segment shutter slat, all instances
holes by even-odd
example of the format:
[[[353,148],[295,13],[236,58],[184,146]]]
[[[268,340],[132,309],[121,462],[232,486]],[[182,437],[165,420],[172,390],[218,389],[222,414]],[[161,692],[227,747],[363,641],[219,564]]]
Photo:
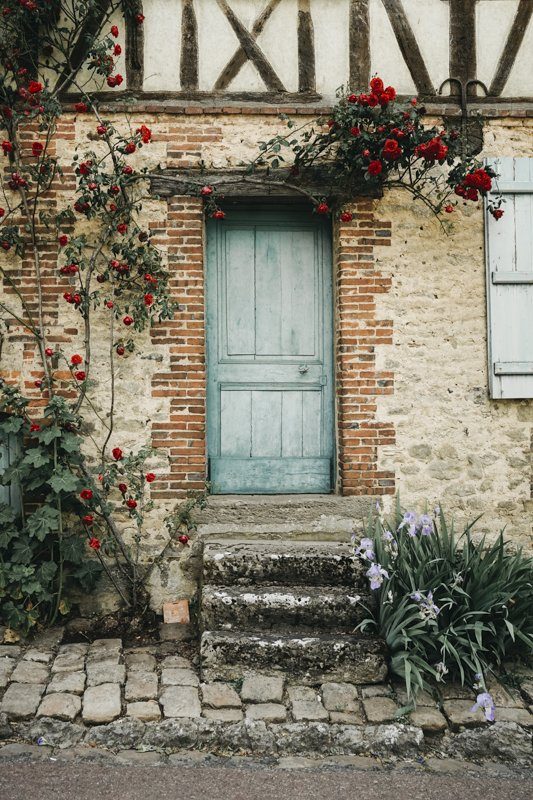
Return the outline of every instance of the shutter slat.
[[[499,158],[491,164],[501,178],[498,188],[505,188],[506,193],[503,218],[497,221],[491,216],[486,205],[486,238],[489,376],[491,397],[502,399],[533,398],[533,159],[523,158]]]

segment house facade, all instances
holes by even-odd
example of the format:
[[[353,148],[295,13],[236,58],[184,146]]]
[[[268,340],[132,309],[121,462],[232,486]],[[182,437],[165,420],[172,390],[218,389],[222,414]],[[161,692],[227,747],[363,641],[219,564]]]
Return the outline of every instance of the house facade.
[[[533,2],[529,0],[143,0],[144,25],[130,28],[117,18],[124,84],[102,96],[102,112],[117,125],[150,125],[153,143],[137,159],[153,175],[142,215],[169,265],[172,292],[181,309],[142,338],[138,354],[122,359],[118,374],[122,385],[113,437],[123,447],[151,444],[156,450],[151,496],[157,502],[152,528],[154,550],[163,536],[163,513],[176,499],[209,483],[212,495],[319,494],[381,498],[387,508],[399,492],[404,505],[438,503],[462,521],[484,514],[479,527],[495,533],[504,526],[513,542],[531,547],[533,508]],[[179,175],[202,168],[206,184],[235,173],[258,154],[258,143],[284,131],[283,113],[302,124],[328,112],[339,86],[362,89],[376,73],[405,100],[422,97],[429,117],[465,123],[482,156],[495,163],[506,202],[504,218],[495,222],[479,204],[459,205],[448,234],[429,211],[399,190],[353,199],[353,220],[321,219],[294,193],[251,192],[239,179],[224,188],[225,220],[205,220],[202,198],[184,190]],[[3,369],[33,393],[33,348],[18,326],[9,325],[3,341]],[[51,252],[48,321],[53,341],[77,343],[81,332],[73,310],[57,303],[64,289]],[[90,142],[92,120],[73,112],[65,115],[56,145],[67,165],[79,143]],[[109,386],[98,387],[104,408]]]

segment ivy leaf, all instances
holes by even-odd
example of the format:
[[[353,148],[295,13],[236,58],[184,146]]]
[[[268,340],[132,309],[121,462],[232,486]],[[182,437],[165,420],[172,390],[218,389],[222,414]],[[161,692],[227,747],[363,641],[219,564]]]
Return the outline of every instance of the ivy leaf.
[[[79,480],[69,469],[60,468],[55,470],[51,478],[47,482],[54,492],[58,495],[61,491],[68,493],[75,492],[79,486]]]
[[[38,435],[39,441],[44,444],[48,445],[55,439],[61,437],[62,431],[58,426],[53,425],[42,430]]]
[[[42,542],[49,533],[57,531],[59,527],[59,511],[55,508],[48,506],[43,506],[34,512],[28,517],[26,525],[29,534]]]
[[[13,551],[11,558],[14,563],[23,564],[30,564],[33,556],[33,551],[28,541],[20,539],[14,544]]]
[[[80,451],[80,438],[75,434],[71,432],[68,432],[63,435],[60,444],[61,449],[68,453],[74,453]]]
[[[41,447],[35,447],[27,450],[21,463],[24,465],[30,465],[36,469],[47,464],[50,460],[49,455]]]
[[[23,425],[23,418],[19,416],[11,415],[6,419],[0,422],[0,431],[1,431],[7,434],[14,433],[18,433],[21,429]]]

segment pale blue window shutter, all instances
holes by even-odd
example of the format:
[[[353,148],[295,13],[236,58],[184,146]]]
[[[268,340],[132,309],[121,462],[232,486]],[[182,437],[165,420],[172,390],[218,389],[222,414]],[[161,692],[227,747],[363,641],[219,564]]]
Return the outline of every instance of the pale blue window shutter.
[[[9,434],[0,439],[0,477],[4,472],[20,455],[21,453],[21,442],[20,437],[16,434]],[[0,484],[0,502],[10,506],[19,512],[21,502],[20,487],[16,483],[11,483],[5,486]]]
[[[504,157],[488,161],[499,175],[494,187],[495,191],[500,191],[505,198],[504,215],[500,220],[495,220],[485,206],[487,285],[489,384],[491,397],[497,399],[533,398],[533,159]]]

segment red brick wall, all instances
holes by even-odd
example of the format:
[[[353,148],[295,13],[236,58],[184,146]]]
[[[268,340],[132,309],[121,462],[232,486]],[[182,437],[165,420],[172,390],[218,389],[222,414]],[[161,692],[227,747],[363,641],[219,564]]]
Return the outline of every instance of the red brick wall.
[[[395,490],[394,472],[380,471],[378,463],[380,447],[395,443],[394,425],[376,420],[378,396],[393,393],[393,373],[378,370],[376,366],[377,348],[392,344],[392,320],[378,319],[376,304],[380,294],[390,290],[392,278],[382,275],[376,265],[375,248],[390,245],[391,223],[376,219],[373,201],[361,200],[353,207],[354,217],[351,223],[340,223],[336,228],[334,242],[336,313],[335,357],[336,367],[338,478],[339,491],[345,495],[372,495],[393,494]]]

